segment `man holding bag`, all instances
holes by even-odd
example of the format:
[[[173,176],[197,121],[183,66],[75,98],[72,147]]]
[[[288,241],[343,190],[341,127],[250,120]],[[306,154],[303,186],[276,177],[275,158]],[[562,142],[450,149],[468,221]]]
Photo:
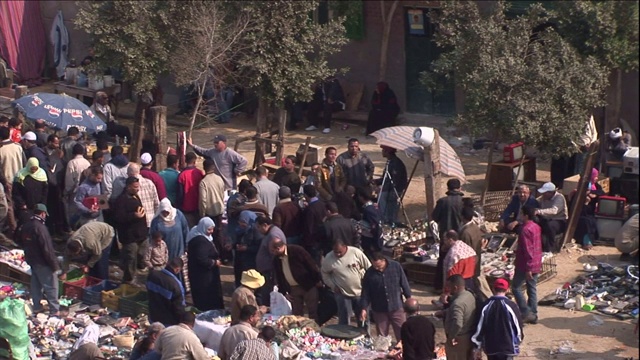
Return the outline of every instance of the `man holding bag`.
[[[296,245],[288,245],[280,239],[276,238],[270,241],[269,248],[274,257],[273,263],[275,283],[278,287],[278,291],[284,295],[291,302],[292,312],[293,315],[304,316],[304,305],[306,304],[309,313],[308,317],[314,320],[317,320],[318,296],[318,288],[323,287],[321,274],[315,262],[303,247]]]

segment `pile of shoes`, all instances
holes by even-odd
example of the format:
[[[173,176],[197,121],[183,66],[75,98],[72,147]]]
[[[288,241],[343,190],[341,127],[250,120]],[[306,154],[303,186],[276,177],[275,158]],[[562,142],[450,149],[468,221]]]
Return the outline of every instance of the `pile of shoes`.
[[[567,309],[587,311],[596,311],[606,315],[614,316],[621,320],[625,320],[638,317],[639,307],[639,287],[636,267],[613,266],[605,263],[600,263],[596,266],[588,264],[582,266],[587,274],[579,276],[573,283],[566,283],[553,294],[548,295],[539,301],[540,306],[554,306]]]

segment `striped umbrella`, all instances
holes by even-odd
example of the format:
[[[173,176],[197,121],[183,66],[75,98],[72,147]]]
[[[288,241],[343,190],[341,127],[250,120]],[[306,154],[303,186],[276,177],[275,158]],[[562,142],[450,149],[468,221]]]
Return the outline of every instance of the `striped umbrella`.
[[[423,147],[413,142],[413,134],[417,127],[409,126],[394,126],[378,130],[369,134],[377,139],[376,144],[387,146],[400,150],[405,151],[406,155],[417,160],[424,160],[424,151]],[[466,176],[460,159],[455,151],[443,138],[439,136],[440,164],[440,172],[448,176],[455,177],[466,183]]]

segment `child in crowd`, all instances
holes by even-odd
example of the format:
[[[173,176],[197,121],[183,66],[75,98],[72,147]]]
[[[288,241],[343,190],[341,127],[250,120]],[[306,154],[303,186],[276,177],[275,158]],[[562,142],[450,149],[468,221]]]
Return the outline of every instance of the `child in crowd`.
[[[151,237],[151,242],[146,255],[145,259],[145,263],[148,269],[160,270],[164,269],[168,261],[168,249],[166,244],[163,239],[163,236],[161,232],[154,232]]]

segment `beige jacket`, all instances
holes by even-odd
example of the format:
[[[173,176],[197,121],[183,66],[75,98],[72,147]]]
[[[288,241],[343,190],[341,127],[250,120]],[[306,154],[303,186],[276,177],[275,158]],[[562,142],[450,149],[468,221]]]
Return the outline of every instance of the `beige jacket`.
[[[4,175],[8,183],[13,183],[14,177],[24,166],[26,159],[22,148],[20,145],[10,142],[2,142],[0,145],[0,168]]]
[[[200,182],[199,187],[199,211],[201,218],[206,215],[213,216],[221,215],[223,213],[224,209],[225,185],[223,179],[219,175],[212,173],[207,173]]]
[[[218,354],[221,360],[229,360],[237,344],[244,340],[254,339],[257,338],[258,332],[248,323],[244,322],[240,322],[237,324],[232,326],[225,331],[220,342],[220,348]]]
[[[154,344],[154,350],[161,354],[161,360],[185,360],[189,359],[198,360],[208,360],[210,358],[199,339],[190,327],[184,324],[180,324],[171,326],[162,331],[159,337]]]
[[[96,222],[87,223],[74,232],[68,240],[68,242],[76,241],[81,243],[84,250],[88,253],[90,257],[87,263],[87,266],[92,267],[98,262],[102,254],[103,250],[107,248],[111,242],[115,234],[113,227],[103,222]],[[65,261],[65,269],[68,267]]]
[[[65,174],[65,183],[64,194],[72,196],[75,192],[80,183],[80,179],[84,171],[91,166],[90,162],[81,155],[76,155],[73,159],[68,162]]]

